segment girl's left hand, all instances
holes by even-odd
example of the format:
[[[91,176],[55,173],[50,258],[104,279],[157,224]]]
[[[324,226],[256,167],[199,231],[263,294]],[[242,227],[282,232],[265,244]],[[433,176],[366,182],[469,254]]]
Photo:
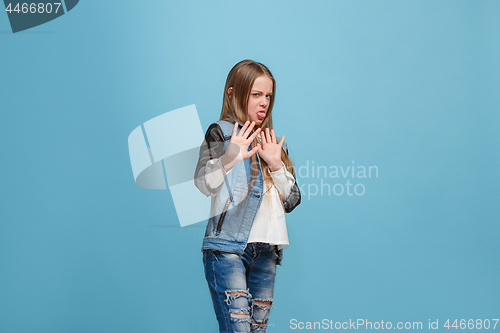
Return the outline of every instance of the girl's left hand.
[[[282,146],[284,141],[284,134],[278,144],[276,141],[274,130],[269,131],[269,128],[266,128],[265,131],[261,131],[260,135],[261,141],[261,147],[258,151],[259,156],[265,160],[269,166],[272,172],[279,170],[282,166],[281,155]]]

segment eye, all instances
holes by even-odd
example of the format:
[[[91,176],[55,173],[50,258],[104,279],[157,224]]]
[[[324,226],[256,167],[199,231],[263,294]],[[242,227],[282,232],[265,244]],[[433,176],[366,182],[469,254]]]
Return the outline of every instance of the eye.
[[[270,98],[272,97],[272,95],[268,95],[265,97]]]
[[[253,96],[258,97],[259,95],[259,93],[256,93],[252,94]]]

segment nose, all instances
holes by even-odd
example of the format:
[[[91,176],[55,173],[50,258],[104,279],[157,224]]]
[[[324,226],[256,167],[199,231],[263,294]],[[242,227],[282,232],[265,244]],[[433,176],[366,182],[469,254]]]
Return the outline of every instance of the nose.
[[[267,107],[268,102],[266,98],[267,97],[262,97],[264,98],[261,98],[259,105],[264,108]]]

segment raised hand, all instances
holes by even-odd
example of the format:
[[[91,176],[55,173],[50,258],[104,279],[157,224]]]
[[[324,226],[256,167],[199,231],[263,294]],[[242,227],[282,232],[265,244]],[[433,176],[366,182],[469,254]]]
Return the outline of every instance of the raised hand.
[[[265,160],[269,166],[272,172],[279,170],[282,166],[281,155],[282,146],[284,141],[285,136],[283,135],[281,139],[277,144],[274,130],[269,131],[269,128],[266,128],[265,131],[260,133],[260,136],[262,144],[262,149],[259,150],[259,156]]]
[[[244,160],[250,157],[256,153],[260,148],[260,144],[253,148],[252,150],[248,151],[248,147],[258,134],[259,134],[261,130],[259,127],[251,136],[250,134],[255,124],[253,120],[251,124],[248,120],[240,130],[238,134],[236,134],[238,126],[238,124],[236,121],[233,130],[231,139],[225,154],[222,156],[221,161],[223,168],[227,171],[231,169],[235,164]]]

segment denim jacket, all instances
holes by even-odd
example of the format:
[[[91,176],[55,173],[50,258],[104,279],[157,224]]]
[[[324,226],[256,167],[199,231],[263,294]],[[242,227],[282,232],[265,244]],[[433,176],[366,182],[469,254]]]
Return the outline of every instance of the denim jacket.
[[[256,181],[247,196],[252,174],[252,159],[250,158],[235,164],[231,172],[227,174],[223,183],[216,188],[212,188],[205,182],[205,167],[208,160],[219,158],[225,154],[232,135],[234,124],[228,121],[220,120],[210,125],[206,133],[205,140],[200,149],[199,157],[194,178],[195,185],[205,196],[212,196],[212,204],[211,211],[202,245],[202,251],[206,249],[213,249],[226,252],[236,253],[242,255],[245,249],[252,225],[260,203],[264,185],[260,157],[256,154],[258,169]],[[290,195],[283,201],[286,213],[291,212],[301,201],[300,191],[295,179]],[[277,252],[277,264],[281,265],[283,249]],[[287,144],[283,143],[283,148],[288,155]],[[238,122],[237,134],[243,125]]]

